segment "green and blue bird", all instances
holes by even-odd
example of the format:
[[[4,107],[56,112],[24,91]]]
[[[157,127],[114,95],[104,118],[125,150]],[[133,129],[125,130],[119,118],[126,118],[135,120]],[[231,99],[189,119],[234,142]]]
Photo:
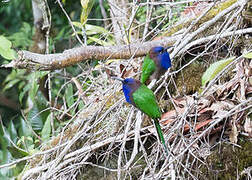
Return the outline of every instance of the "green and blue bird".
[[[171,68],[171,60],[168,52],[167,51],[170,47],[165,48],[161,46],[158,46],[151,48],[149,52],[145,58],[142,66],[142,70],[141,79],[140,78],[141,83],[147,84],[151,82],[154,79],[158,79],[167,71],[170,66]]]
[[[158,106],[156,98],[152,90],[150,90],[147,86],[143,84],[138,80],[132,78],[128,78],[124,79],[116,77],[113,77],[113,79],[116,79],[122,82],[123,86],[123,90],[126,101],[134,106],[147,115],[151,118],[153,119],[155,127],[158,135],[158,139],[160,140],[164,147],[164,149],[168,157],[168,151],[161,128],[159,122],[160,117],[161,119],[161,112],[159,106]]]

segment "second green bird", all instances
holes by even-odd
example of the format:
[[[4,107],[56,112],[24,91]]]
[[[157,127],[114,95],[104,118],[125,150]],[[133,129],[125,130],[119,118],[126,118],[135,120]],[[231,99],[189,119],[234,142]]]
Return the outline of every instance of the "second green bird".
[[[156,130],[158,135],[158,139],[160,140],[164,147],[167,157],[168,155],[168,151],[159,122],[159,120],[161,117],[161,112],[156,100],[156,98],[153,92],[147,86],[143,84],[138,80],[132,79],[133,78],[128,78],[124,79],[116,77],[113,77],[113,79],[117,79],[123,83],[123,90],[125,97],[126,101],[134,106],[153,119]]]
[[[171,66],[171,62],[169,54],[167,51],[170,47],[165,48],[161,46],[158,46],[151,48],[149,52],[145,58],[142,66],[141,83],[148,84],[154,79],[159,79]]]

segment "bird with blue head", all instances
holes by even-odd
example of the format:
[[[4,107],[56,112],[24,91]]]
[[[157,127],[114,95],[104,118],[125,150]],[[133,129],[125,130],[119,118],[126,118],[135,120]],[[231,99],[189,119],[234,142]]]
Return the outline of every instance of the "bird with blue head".
[[[163,135],[162,130],[159,123],[159,119],[161,118],[161,112],[159,106],[158,106],[156,98],[152,90],[150,90],[147,86],[143,84],[138,80],[132,78],[128,78],[124,79],[116,77],[111,77],[114,79],[118,80],[122,82],[122,87],[126,101],[131,104],[150,117],[154,122],[158,136],[159,141],[162,143],[167,156],[168,156],[168,151]]]
[[[140,78],[141,83],[148,84],[154,79],[159,79],[171,66],[171,61],[169,53],[168,54],[167,49],[171,48],[172,46],[165,48],[161,46],[157,46],[152,48],[151,48],[149,52],[145,58],[142,66],[142,70],[141,79]]]

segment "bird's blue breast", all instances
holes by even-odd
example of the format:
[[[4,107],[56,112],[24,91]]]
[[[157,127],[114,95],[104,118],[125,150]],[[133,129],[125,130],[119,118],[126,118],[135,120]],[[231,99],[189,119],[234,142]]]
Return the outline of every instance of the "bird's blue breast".
[[[126,100],[128,103],[132,104],[131,99],[130,101],[131,89],[127,84],[123,84],[123,90]]]
[[[160,54],[158,58],[160,59],[160,64],[162,68],[166,70],[170,67],[171,67],[171,62],[170,57],[168,52],[165,52],[161,54],[161,56]]]

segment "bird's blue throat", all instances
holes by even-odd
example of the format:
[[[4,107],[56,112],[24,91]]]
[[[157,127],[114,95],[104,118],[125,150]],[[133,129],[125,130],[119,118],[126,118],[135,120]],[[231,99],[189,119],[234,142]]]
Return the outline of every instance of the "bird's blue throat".
[[[161,67],[166,70],[170,67],[171,67],[171,62],[170,57],[168,52],[165,52],[161,54],[157,57],[160,59],[161,59],[160,62]]]
[[[123,91],[127,102],[131,104],[132,104],[131,99],[130,101],[130,96],[133,92],[132,86],[131,88],[130,85],[134,83],[134,79],[132,78],[126,78],[123,83]]]
[[[130,99],[130,95],[131,91],[130,87],[126,84],[124,84],[123,87],[123,91],[127,102],[131,104],[132,104],[131,100]]]

